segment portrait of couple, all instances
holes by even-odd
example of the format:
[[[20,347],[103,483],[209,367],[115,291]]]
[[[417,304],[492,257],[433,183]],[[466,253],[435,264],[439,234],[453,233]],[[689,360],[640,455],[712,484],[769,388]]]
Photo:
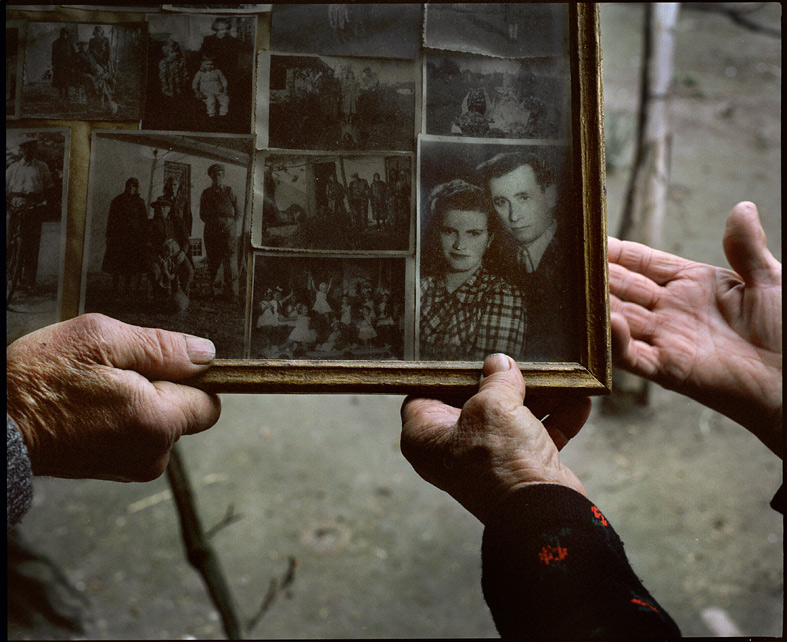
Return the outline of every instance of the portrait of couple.
[[[580,361],[583,307],[580,294],[584,288],[579,253],[581,246],[581,217],[565,206],[571,182],[560,170],[561,162],[535,148],[513,147],[486,157],[471,145],[460,154],[456,147],[428,150],[422,142],[425,157],[434,161],[422,165],[422,217],[419,343],[421,360],[478,361],[495,352],[506,353],[520,361]],[[451,167],[460,178],[449,178],[446,167]],[[449,156],[457,162],[444,163]]]

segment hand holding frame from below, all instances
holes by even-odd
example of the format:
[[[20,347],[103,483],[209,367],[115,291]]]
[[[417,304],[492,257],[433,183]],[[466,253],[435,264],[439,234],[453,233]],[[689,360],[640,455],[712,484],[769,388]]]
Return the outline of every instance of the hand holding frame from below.
[[[402,407],[402,430],[401,447],[403,454],[424,479],[450,494],[482,522],[505,497],[523,486],[546,483],[566,486],[586,495],[584,488],[574,474],[560,462],[558,452],[583,426],[590,412],[590,401],[586,396],[576,402],[555,408],[542,424],[523,403],[525,392],[524,379],[514,359],[498,353],[487,358],[478,392],[459,409],[435,399],[408,397]]]

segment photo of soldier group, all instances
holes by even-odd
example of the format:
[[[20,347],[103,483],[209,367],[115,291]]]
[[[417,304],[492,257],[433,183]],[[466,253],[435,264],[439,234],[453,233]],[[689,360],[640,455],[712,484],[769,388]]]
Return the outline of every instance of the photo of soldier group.
[[[86,247],[83,272],[82,312],[102,312],[129,323],[187,332],[212,338],[222,358],[242,358],[250,210],[248,197],[253,142],[251,137],[175,135],[159,132],[100,132],[93,136]]]
[[[11,341],[26,333],[59,320],[58,302],[61,290],[63,250],[65,239],[65,219],[64,194],[68,180],[68,166],[70,129],[7,129],[6,134],[6,162],[5,185],[6,209],[6,271],[7,289],[6,306],[7,342]]]
[[[251,357],[271,359],[354,359],[383,360],[404,358],[405,290],[405,267],[403,259],[360,259],[286,258],[256,254],[254,260],[253,311],[251,321]]]
[[[408,61],[302,56],[271,55],[269,71],[269,107],[268,146],[278,148],[320,150],[412,150],[414,142],[415,114],[415,79],[417,75],[416,63]],[[258,87],[268,87],[267,79],[259,79]]]
[[[570,112],[568,60],[560,57],[512,60],[503,60],[468,54],[444,53],[428,53],[425,57],[425,134],[488,138],[552,139],[566,136]]]
[[[247,133],[251,131],[253,70],[256,32],[256,16],[201,16],[156,14],[147,16],[150,40],[147,73],[148,82],[145,110],[142,125],[144,129]]]
[[[139,120],[141,113],[141,103],[146,45],[146,27],[144,23],[103,24],[83,23],[47,23],[29,22],[27,26],[24,81],[22,88],[22,116],[34,118],[55,118],[73,120]]]
[[[255,175],[258,180],[262,177],[262,204],[256,206],[261,225],[261,238],[259,245],[263,247],[312,250],[354,251],[358,250],[407,251],[410,246],[412,214],[414,207],[412,195],[412,160],[410,155],[346,155],[258,154]]]
[[[377,57],[414,59],[419,55],[422,29],[422,5],[417,3],[395,4],[373,3],[332,4],[276,4],[272,6],[271,29],[271,50],[275,52],[300,53],[315,53],[325,55]]]

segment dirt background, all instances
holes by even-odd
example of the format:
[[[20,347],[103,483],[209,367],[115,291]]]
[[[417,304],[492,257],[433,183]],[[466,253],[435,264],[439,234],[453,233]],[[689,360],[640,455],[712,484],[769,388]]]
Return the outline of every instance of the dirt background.
[[[182,447],[206,528],[220,521],[230,505],[241,518],[217,533],[212,540],[240,610],[249,617],[257,610],[273,578],[285,576],[290,556],[299,559],[292,582],[276,598],[250,635],[267,638],[496,637],[480,588],[480,525],[450,498],[418,479],[398,452],[400,396],[229,396],[219,425],[208,433],[184,440]],[[783,630],[783,520],[767,505],[782,481],[782,462],[739,425],[679,395],[655,387],[650,406],[615,415],[602,415],[598,402],[586,427],[564,452],[564,461],[576,472],[619,532],[636,573],[689,637],[728,634],[781,637]],[[82,632],[56,625],[39,612],[29,613],[26,626],[12,610],[9,639],[186,639],[222,637],[220,620],[199,578],[186,561],[165,478],[151,483],[125,485],[94,481],[36,480],[34,506],[18,530],[27,541],[50,558],[72,590],[48,582],[60,613],[80,615]],[[664,249],[703,261],[727,265],[720,247],[724,221],[734,202],[746,199],[758,203],[771,248],[781,260],[781,39],[742,28],[723,15],[683,8],[676,34],[675,93],[672,103],[673,152]],[[626,130],[633,123],[641,48],[642,4],[604,4],[601,13],[609,160],[608,199],[609,230],[616,231],[631,157]],[[777,30],[781,23],[781,5],[758,3],[750,18]],[[51,579],[55,571],[40,562],[26,565],[32,575]],[[23,595],[21,586],[11,584],[8,595]]]

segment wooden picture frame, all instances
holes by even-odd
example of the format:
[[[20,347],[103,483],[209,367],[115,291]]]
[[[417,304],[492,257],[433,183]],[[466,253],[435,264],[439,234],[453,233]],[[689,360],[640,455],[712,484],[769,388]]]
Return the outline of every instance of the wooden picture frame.
[[[529,396],[577,394],[608,394],[611,383],[611,364],[606,227],[601,62],[598,4],[590,3],[570,3],[568,7],[568,68],[570,72],[570,124],[572,188],[570,192],[570,207],[580,214],[575,229],[578,242],[578,302],[575,312],[583,319],[577,334],[578,346],[576,359],[564,361],[520,361],[519,365],[525,376]],[[217,393],[370,393],[468,396],[476,390],[481,369],[481,361],[431,361],[415,360],[391,361],[300,359],[218,359],[207,372],[189,381],[192,385]]]

